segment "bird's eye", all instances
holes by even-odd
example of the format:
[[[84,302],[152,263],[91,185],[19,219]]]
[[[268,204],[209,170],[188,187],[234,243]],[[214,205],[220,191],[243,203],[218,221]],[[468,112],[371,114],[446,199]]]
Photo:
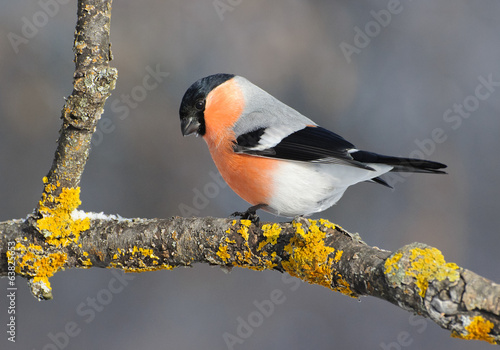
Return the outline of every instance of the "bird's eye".
[[[205,106],[205,100],[197,100],[195,104],[195,108],[198,110],[203,110]]]

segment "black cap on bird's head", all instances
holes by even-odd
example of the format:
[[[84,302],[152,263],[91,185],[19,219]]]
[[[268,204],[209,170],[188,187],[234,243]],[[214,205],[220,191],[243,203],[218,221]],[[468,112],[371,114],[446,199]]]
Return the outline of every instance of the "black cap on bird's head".
[[[206,100],[209,93],[215,88],[235,76],[232,74],[217,73],[200,79],[191,85],[183,96],[179,112],[181,123],[181,130],[183,135],[186,136],[195,133],[202,136],[206,133],[204,115]]]

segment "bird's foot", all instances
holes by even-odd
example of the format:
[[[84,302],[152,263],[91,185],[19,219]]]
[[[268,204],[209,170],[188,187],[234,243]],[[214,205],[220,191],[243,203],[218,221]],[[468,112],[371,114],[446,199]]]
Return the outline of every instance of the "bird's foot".
[[[258,225],[260,221],[259,217],[256,213],[257,210],[262,208],[266,206],[266,204],[259,204],[249,208],[244,212],[235,212],[230,215],[232,217],[239,217],[243,220],[249,220],[256,225]]]

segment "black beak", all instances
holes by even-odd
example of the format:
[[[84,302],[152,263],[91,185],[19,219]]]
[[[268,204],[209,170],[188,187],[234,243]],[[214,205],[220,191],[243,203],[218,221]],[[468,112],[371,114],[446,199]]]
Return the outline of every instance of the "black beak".
[[[188,118],[183,118],[181,121],[181,129],[183,136],[187,136],[194,133],[198,132],[200,125],[200,123],[196,117],[190,117]]]

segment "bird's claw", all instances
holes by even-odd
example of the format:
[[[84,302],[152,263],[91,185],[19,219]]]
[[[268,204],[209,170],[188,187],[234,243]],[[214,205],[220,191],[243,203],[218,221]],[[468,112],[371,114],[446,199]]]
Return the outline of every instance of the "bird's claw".
[[[235,212],[230,215],[232,217],[239,217],[243,220],[250,220],[253,224],[258,225],[260,221],[259,217],[256,213],[257,210],[262,208],[266,206],[265,204],[259,204],[249,208],[244,212]]]
[[[260,221],[260,219],[259,217],[256,213],[256,211],[250,211],[248,210],[244,212],[235,212],[230,215],[232,217],[239,217],[243,220],[249,220],[253,223],[257,225]]]

